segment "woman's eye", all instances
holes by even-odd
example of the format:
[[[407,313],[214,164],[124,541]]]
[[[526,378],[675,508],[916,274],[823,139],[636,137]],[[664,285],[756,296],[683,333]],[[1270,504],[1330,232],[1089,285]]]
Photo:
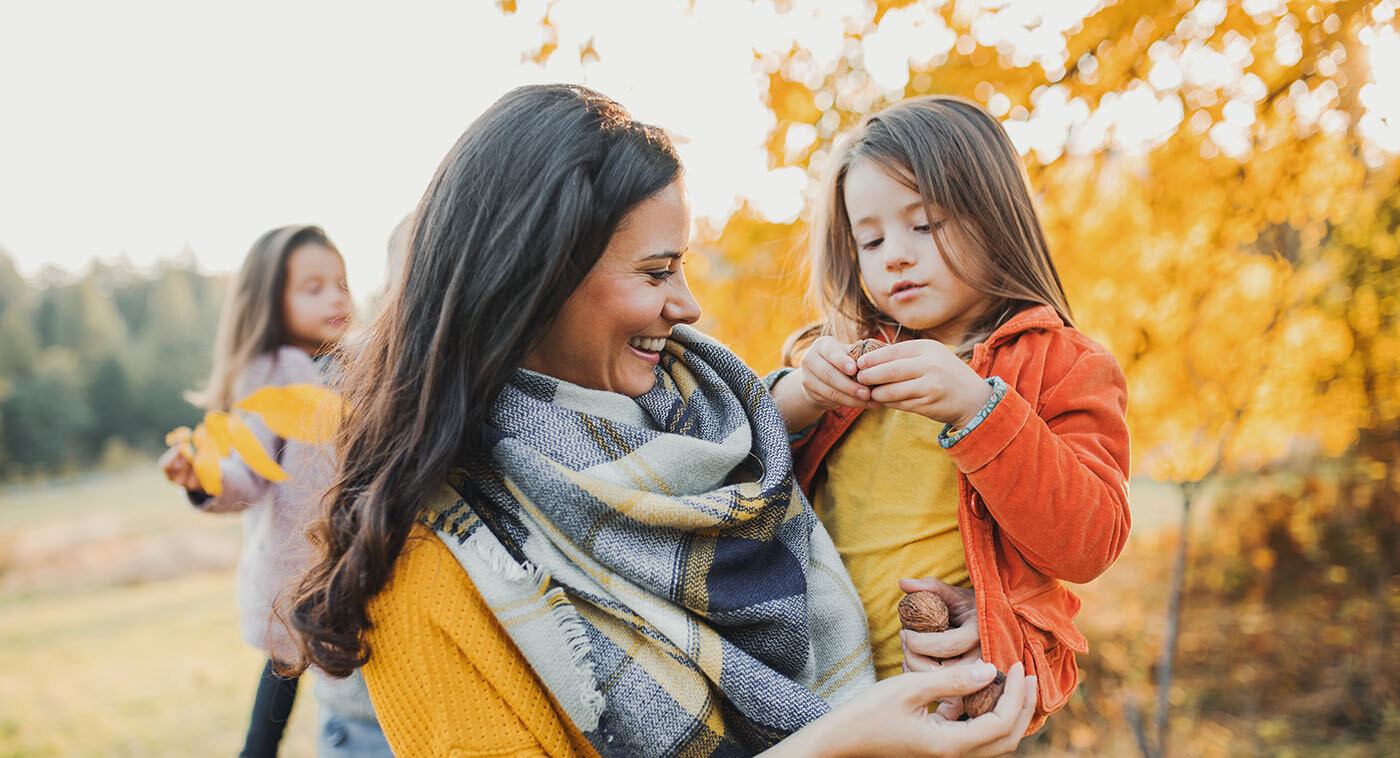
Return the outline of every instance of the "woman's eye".
[[[651,271],[647,271],[646,274],[656,281],[663,281],[671,277],[675,272],[669,269],[661,269],[663,270]]]

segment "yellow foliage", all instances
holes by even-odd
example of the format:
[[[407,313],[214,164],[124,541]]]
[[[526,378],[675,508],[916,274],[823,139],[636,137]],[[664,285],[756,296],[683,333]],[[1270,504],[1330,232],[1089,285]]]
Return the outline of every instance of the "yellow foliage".
[[[237,450],[246,464],[262,477],[273,482],[285,481],[288,477],[284,470],[265,451],[249,427],[239,417],[230,415],[229,420],[229,433],[233,448]]]
[[[217,496],[223,490],[218,460],[236,450],[244,462],[258,475],[271,482],[285,481],[290,477],[262,446],[254,433],[237,414],[211,410],[194,430],[182,426],[166,434],[166,445],[178,445],[181,455],[192,463],[202,488],[208,494]],[[235,405],[237,409],[260,415],[269,429],[280,438],[320,445],[332,439],[341,409],[340,397],[313,383],[262,388]]]
[[[212,438],[205,424],[201,424],[193,431],[194,456],[192,462],[195,473],[204,492],[216,497],[222,493],[222,486],[218,447]]]
[[[262,388],[235,404],[235,408],[258,414],[271,431],[283,438],[315,444],[325,443],[332,439],[341,413],[341,402],[339,397],[323,387],[313,384],[292,384],[282,386]]]

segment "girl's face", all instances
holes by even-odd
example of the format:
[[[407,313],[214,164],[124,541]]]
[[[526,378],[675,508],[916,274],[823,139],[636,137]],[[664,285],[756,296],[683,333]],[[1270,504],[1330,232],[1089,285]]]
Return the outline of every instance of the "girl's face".
[[[588,388],[616,392],[632,397],[640,396],[652,388],[663,342],[677,324],[696,322],[701,312],[686,284],[680,260],[689,242],[690,212],[682,183],[676,181],[630,211],[609,242],[604,253],[565,302],[555,323],[522,364],[525,368]]]
[[[934,232],[940,229],[957,244],[966,244],[956,225],[956,221],[941,212],[929,219],[920,195],[870,160],[857,160],[847,171],[844,186],[844,201],[851,224],[863,283],[878,308],[905,328],[951,345],[962,341],[987,299],[955,275],[949,268],[940,252]]]
[[[296,248],[287,258],[282,313],[287,343],[315,355],[333,346],[343,336],[349,325],[351,303],[348,291],[343,260],[337,252],[320,244],[310,243]]]

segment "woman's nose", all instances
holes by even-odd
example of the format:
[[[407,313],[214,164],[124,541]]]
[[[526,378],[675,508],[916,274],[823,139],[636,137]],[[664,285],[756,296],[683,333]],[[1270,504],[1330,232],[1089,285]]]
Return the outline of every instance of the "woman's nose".
[[[701,313],[701,309],[683,278],[677,276],[680,280],[663,309],[663,316],[668,320],[679,323],[692,324],[699,320]]]

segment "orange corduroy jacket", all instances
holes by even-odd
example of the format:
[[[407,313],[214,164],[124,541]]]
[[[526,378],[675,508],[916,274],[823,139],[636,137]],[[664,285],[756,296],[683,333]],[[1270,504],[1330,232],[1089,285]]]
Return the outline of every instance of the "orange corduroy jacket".
[[[1081,602],[1062,582],[1086,583],[1109,567],[1125,547],[1131,521],[1128,503],[1129,439],[1125,418],[1127,382],[1112,354],[1061,319],[1051,307],[1039,306],[1022,311],[975,347],[970,365],[981,377],[999,376],[1010,388],[991,414],[948,451],[960,472],[958,521],[976,601],[983,658],[1005,671],[1018,660],[1038,678],[1039,700],[1031,731],[1067,702],[1079,680],[1074,654],[1087,652],[1087,641],[1072,623]],[[808,494],[822,461],[850,427],[862,409],[842,408],[824,413],[811,433],[793,444],[795,474]]]

